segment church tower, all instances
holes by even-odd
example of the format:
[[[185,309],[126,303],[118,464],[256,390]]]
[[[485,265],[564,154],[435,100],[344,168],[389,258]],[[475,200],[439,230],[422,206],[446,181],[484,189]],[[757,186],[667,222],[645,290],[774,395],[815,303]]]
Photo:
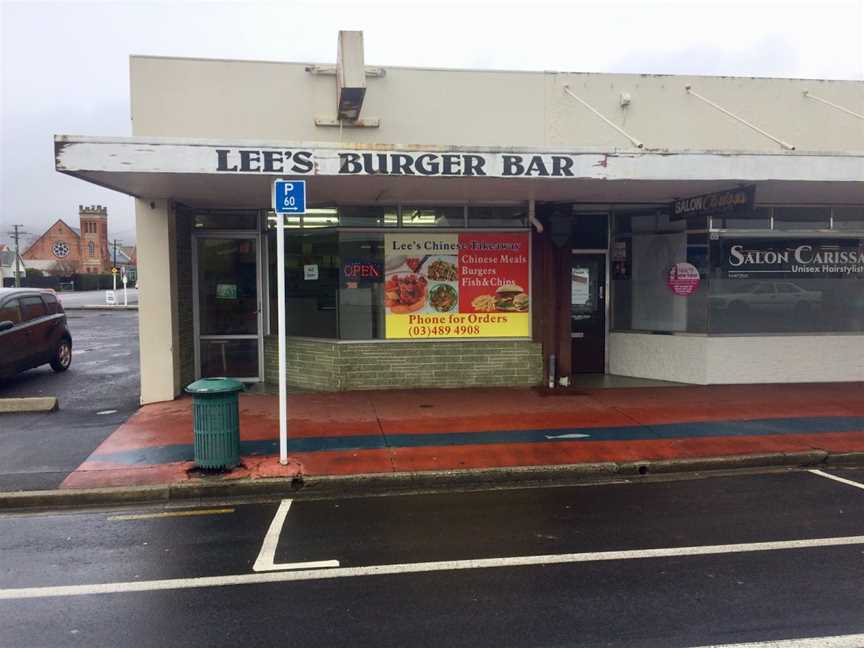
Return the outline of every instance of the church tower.
[[[107,208],[100,205],[85,206],[79,205],[81,260],[81,273],[110,273],[111,265],[108,247]]]

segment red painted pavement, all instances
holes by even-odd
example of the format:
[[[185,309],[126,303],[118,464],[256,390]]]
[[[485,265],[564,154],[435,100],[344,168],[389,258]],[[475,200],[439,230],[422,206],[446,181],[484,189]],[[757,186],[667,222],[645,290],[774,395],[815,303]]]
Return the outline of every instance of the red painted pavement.
[[[621,426],[690,422],[826,416],[864,416],[864,384],[858,383],[795,385],[743,385],[581,390],[553,396],[531,389],[484,389],[412,390],[301,394],[289,396],[289,435],[295,437],[409,434]],[[337,475],[434,470],[570,464],[590,462],[651,460],[803,451],[816,448],[835,452],[864,451],[864,431],[860,432],[615,441],[593,441],[423,447],[294,453],[287,466],[280,466],[277,457],[243,457],[244,466],[218,479]],[[182,398],[173,402],[144,406],[96,449],[94,455],[192,442],[191,398]],[[65,488],[173,483],[201,477],[192,472],[191,461],[154,465],[114,464],[88,459],[61,484]],[[240,396],[241,436],[242,440],[270,440],[278,436],[277,400],[272,396],[244,394]]]

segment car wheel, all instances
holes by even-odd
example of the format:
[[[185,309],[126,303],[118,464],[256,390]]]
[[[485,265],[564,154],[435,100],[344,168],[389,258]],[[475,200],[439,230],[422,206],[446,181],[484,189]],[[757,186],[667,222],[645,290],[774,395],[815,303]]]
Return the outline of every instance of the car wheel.
[[[64,339],[59,342],[55,350],[54,356],[50,364],[52,368],[55,372],[62,372],[67,370],[71,363],[71,343],[67,340]]]

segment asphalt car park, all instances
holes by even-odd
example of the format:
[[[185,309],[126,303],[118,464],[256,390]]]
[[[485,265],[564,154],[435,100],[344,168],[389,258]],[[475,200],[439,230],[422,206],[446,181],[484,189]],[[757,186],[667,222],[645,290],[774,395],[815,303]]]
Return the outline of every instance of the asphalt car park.
[[[0,550],[5,560],[0,575],[0,644],[20,646],[94,645],[179,646],[290,645],[320,646],[570,646],[636,648],[726,647],[752,641],[765,648],[859,647],[864,639],[864,516],[864,469],[829,469],[822,471],[790,470],[637,480],[592,485],[245,503],[231,500],[109,510],[24,513],[0,515]]]
[[[47,413],[0,414],[0,491],[55,488],[121,423],[139,407],[138,312],[134,311],[67,310],[67,322],[73,340],[71,365],[67,371],[56,374],[48,364],[0,380],[0,398],[36,396],[57,396],[59,403],[59,411]]]

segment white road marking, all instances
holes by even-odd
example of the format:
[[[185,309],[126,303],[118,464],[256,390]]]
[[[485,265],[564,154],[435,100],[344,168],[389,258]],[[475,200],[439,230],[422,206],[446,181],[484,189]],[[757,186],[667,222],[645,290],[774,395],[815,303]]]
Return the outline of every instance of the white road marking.
[[[580,553],[442,561],[321,569],[189,578],[63,586],[0,589],[0,600],[90,595],[242,585],[417,573],[591,562],[725,554],[860,545],[864,544],[864,536],[841,537],[755,543]],[[279,509],[285,513],[290,505],[290,500],[285,500]],[[277,514],[272,524],[285,521]]]
[[[335,567],[339,567],[339,560],[314,561],[293,563],[274,563],[275,553],[285,520],[292,503],[292,499],[286,499],[281,501],[280,505],[272,521],[264,540],[258,556],[253,566],[253,571],[258,572],[303,569],[311,569]]]
[[[574,439],[587,438],[591,436],[587,434],[572,433],[567,434],[555,435],[545,435],[545,439]]]
[[[820,470],[816,469],[810,469],[809,472],[841,483],[861,489],[864,489],[864,484],[850,480],[824,472]]]
[[[95,414],[100,415],[107,415],[112,414],[117,412],[117,410],[115,409],[108,409],[110,410],[105,410],[99,411]]]
[[[854,635],[840,635],[784,640],[758,642],[704,646],[698,648],[859,648],[864,645],[864,634],[856,634]]]

